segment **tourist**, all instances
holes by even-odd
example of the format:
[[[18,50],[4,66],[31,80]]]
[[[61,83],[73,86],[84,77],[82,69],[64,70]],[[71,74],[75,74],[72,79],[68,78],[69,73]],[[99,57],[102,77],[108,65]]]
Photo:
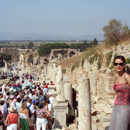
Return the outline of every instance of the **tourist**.
[[[4,118],[4,110],[5,112],[3,105],[3,101],[1,99],[0,104],[0,110]]]
[[[39,94],[39,100],[40,104],[41,102],[46,100],[46,96],[42,94],[42,91],[40,91]]]
[[[49,99],[47,99],[46,102],[49,113],[50,116],[48,116],[48,129],[50,130],[51,128],[51,123],[53,126],[54,120],[54,114],[53,109],[53,105],[51,104]]]
[[[43,91],[43,95],[47,96],[45,95],[47,94],[49,90],[44,86]]]
[[[11,106],[9,109],[8,107],[9,115],[8,113],[7,117],[5,121],[6,127],[7,125],[7,130],[17,130],[18,118],[18,114],[16,113],[15,112],[13,108]]]
[[[37,116],[37,124],[36,122],[37,126],[37,130],[41,130],[42,127],[42,130],[46,130],[46,120],[48,119],[46,119],[49,115],[49,113],[46,109],[45,111],[46,104],[44,100],[41,104],[40,102],[38,106],[39,107],[36,112]],[[47,113],[47,114],[46,115],[46,113]]]
[[[3,115],[0,110],[0,130],[3,130],[3,123],[2,118],[3,120]]]
[[[36,90],[35,95],[33,95],[33,99],[35,100],[39,100],[38,93]]]
[[[54,85],[52,81],[50,81],[50,85]]]
[[[113,87],[116,92],[116,96],[114,104],[113,109],[111,116],[111,118],[109,130],[128,130],[129,125],[130,121],[130,101],[129,103],[130,95],[130,75],[127,73],[125,71],[126,62],[124,57],[122,56],[116,56],[114,60],[114,66],[117,73],[116,75],[116,79]]]
[[[20,126],[20,130],[29,130],[30,120],[29,115],[29,111],[26,107],[26,102],[23,102],[21,108],[19,110]]]
[[[3,121],[5,121],[7,114],[7,108],[5,104],[5,99],[3,98],[1,99],[2,103],[0,103],[4,105],[2,105],[4,108],[4,112]]]
[[[32,103],[32,99],[30,98],[28,98],[27,107],[30,111],[31,112],[30,123],[30,130],[34,130],[35,125],[34,122],[35,124],[34,120],[35,114],[35,109]]]
[[[49,92],[48,94],[47,92],[47,97],[48,97],[51,104],[52,104],[54,99],[51,92]]]
[[[18,99],[17,97],[16,107],[18,115],[19,113],[19,109],[20,109],[22,104],[20,96]]]

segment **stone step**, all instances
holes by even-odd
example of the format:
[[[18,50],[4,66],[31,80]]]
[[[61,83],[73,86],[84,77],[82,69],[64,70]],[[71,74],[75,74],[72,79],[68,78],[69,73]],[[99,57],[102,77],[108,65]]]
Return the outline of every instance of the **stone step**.
[[[78,130],[76,125],[73,123],[74,124],[69,124],[69,129],[72,130]]]
[[[103,110],[99,104],[94,104],[94,108],[95,107],[97,111],[102,112]]]
[[[111,114],[112,112],[112,108],[109,108],[105,106],[101,106],[101,107],[106,114]]]
[[[107,130],[110,124],[110,122],[104,122],[103,121],[102,126],[106,128],[107,126]]]
[[[114,103],[115,99],[108,99],[111,104],[114,105]]]

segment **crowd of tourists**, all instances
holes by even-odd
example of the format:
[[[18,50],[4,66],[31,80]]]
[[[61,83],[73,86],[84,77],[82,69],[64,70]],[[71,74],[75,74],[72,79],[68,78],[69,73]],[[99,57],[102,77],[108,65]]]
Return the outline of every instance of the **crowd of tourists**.
[[[16,83],[13,81],[12,81],[8,84],[2,84],[0,87],[0,130],[26,130],[42,130],[40,129],[45,130],[47,129],[50,130],[54,122],[54,113],[53,106],[52,104],[54,99],[51,92],[49,92],[48,85],[53,85],[53,82],[47,83],[44,81],[43,83],[37,82],[33,82],[30,75],[26,75],[29,77],[27,77],[29,85],[24,85],[24,79],[26,79],[25,75],[23,73],[22,77],[19,77],[19,81],[21,82]]]

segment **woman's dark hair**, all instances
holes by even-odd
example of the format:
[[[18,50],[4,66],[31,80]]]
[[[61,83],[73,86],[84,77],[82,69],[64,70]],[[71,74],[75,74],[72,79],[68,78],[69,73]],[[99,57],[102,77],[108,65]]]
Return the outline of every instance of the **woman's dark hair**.
[[[122,63],[126,63],[126,61],[124,57],[125,56],[118,55],[120,56],[116,56],[114,60],[114,64],[116,59],[120,59],[124,62]]]

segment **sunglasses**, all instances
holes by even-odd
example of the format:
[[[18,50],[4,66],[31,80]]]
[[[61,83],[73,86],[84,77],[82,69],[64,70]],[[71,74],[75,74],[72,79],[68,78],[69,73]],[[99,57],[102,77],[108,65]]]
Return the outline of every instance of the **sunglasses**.
[[[114,63],[115,66],[119,66],[117,65],[122,66],[125,64],[123,63]]]

